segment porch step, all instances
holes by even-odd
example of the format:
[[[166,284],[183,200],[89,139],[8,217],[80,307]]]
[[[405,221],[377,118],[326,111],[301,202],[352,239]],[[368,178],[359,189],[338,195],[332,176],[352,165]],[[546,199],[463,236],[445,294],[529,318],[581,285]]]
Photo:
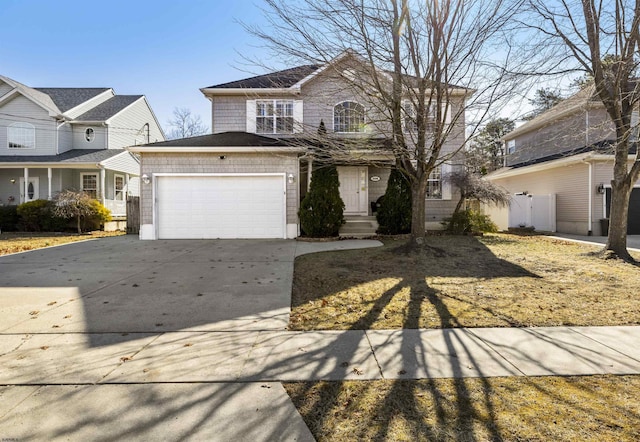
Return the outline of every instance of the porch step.
[[[350,237],[361,238],[375,235],[378,227],[378,224],[374,216],[345,216],[345,224],[340,228],[339,235],[341,237]]]

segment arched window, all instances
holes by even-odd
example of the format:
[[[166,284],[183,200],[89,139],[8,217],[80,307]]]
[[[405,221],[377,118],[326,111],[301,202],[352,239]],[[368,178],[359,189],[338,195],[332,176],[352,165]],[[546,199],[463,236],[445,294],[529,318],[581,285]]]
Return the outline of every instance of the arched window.
[[[35,128],[32,124],[21,122],[16,122],[7,127],[7,134],[8,146],[9,148],[24,149],[31,149],[35,148]]]
[[[349,101],[338,103],[334,108],[334,132],[349,133],[364,132],[365,128],[365,111],[363,106],[355,102]]]

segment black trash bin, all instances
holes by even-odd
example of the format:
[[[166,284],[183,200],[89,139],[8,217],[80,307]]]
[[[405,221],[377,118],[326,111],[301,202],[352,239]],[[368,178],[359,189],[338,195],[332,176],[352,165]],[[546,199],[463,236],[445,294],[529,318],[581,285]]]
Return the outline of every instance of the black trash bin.
[[[609,224],[609,219],[605,218],[604,219],[600,219],[601,231],[601,235],[604,236],[608,236]]]

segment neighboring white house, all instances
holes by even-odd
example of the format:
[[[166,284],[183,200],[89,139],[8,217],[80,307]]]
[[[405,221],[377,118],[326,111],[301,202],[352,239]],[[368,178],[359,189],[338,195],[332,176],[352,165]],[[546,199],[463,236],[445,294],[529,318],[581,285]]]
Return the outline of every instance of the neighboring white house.
[[[139,195],[139,160],[123,148],[133,145],[165,140],[164,135],[144,95],[116,95],[112,88],[32,88],[6,77],[0,76],[0,205],[14,205],[38,199],[50,199],[60,190],[73,189],[85,191],[102,202],[116,216],[126,215],[126,195]]]
[[[555,208],[549,209],[548,204],[537,205],[544,213],[531,213],[531,219],[547,219],[547,212],[555,212],[555,221],[545,222],[545,226],[553,225],[558,232],[586,235],[604,235],[602,220],[608,219],[611,199],[611,182],[613,174],[615,131],[603,105],[595,95],[594,86],[589,86],[503,137],[506,155],[505,167],[489,174],[486,178],[507,189],[510,193],[535,197],[552,195],[555,200]],[[631,193],[628,234],[640,234],[640,182]],[[501,228],[513,227],[520,223],[514,210],[487,208],[488,212]],[[636,151],[638,115],[634,112],[632,123],[635,127],[633,138],[632,153]],[[635,155],[629,155],[629,163],[634,160]]]
[[[308,153],[310,145],[303,142],[324,123],[329,136],[342,140],[364,140],[362,150],[350,152],[349,160],[342,163],[338,169],[341,195],[349,222],[367,222],[373,218],[372,205],[384,194],[390,170],[394,163],[393,157],[380,148],[390,131],[376,114],[375,94],[356,94],[344,79],[354,72],[362,72],[353,64],[362,63],[354,53],[347,51],[327,64],[301,66],[268,74],[202,88],[202,93],[212,102],[211,135],[140,146],[129,149],[141,155],[141,172],[148,182],[141,187],[141,237],[146,239],[167,238],[268,237],[293,238],[300,234],[297,210],[310,182],[311,157]],[[450,159],[434,170],[429,180],[426,210],[427,228],[442,229],[441,221],[454,210],[456,201],[448,184],[442,182],[441,177],[462,161],[453,156],[465,142],[463,114],[452,122],[453,130],[441,152]],[[445,115],[457,115],[471,90],[451,86],[451,102],[446,104]]]

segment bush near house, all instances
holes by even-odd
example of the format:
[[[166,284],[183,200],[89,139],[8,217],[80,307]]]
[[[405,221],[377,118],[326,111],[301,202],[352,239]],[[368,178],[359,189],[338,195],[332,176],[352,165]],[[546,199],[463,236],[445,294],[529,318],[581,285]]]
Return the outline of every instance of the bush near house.
[[[19,217],[17,225],[18,229],[22,231],[36,232],[45,231],[64,231],[68,222],[64,219],[53,214],[52,209],[52,205],[50,201],[40,199],[24,203],[17,206],[17,213]]]
[[[469,209],[456,212],[449,218],[444,219],[442,224],[445,226],[448,231],[454,234],[479,233],[494,233],[498,231],[497,225],[491,220],[489,216],[474,210]]]
[[[409,180],[405,174],[399,169],[392,169],[387,185],[387,188],[376,213],[377,222],[379,223],[378,233],[391,235],[408,233],[411,231],[412,203],[412,198]]]
[[[56,195],[51,207],[52,212],[55,216],[66,219],[75,219],[75,223],[78,233],[89,230],[99,230],[104,224],[104,223],[111,220],[111,213],[98,201],[89,197],[86,193],[72,190],[64,190]]]
[[[0,206],[0,231],[7,232],[11,231],[16,231],[18,226],[19,218],[17,211],[17,206]]]
[[[334,166],[321,166],[313,171],[311,183],[309,191],[304,198],[298,213],[303,234],[310,237],[333,237],[338,235],[340,228],[345,221],[343,214],[345,206],[340,196],[339,189],[339,182],[337,170]]]

